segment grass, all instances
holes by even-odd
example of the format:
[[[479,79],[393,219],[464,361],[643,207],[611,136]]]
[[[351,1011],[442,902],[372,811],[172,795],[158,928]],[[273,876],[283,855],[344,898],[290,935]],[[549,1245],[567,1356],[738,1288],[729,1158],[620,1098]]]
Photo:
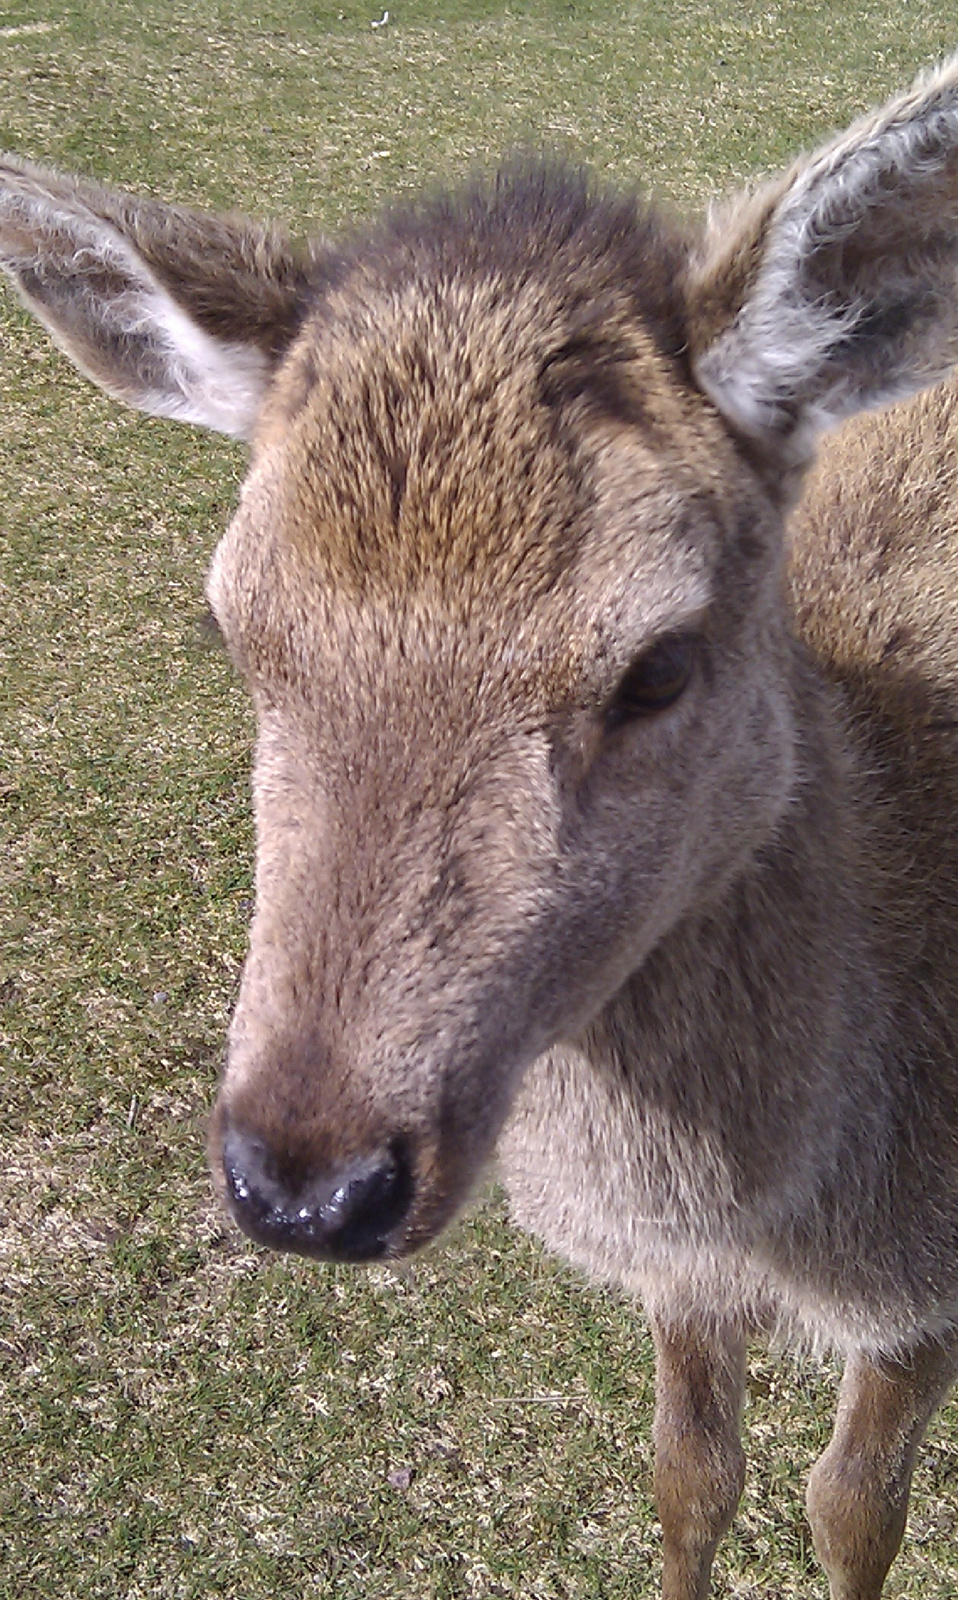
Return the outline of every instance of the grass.
[[[204,1126],[243,950],[250,895],[249,713],[240,689],[197,630],[205,566],[243,475],[243,453],[225,443],[123,413],[74,376],[9,298],[0,307],[2,350],[2,677],[0,1020],[5,1075],[0,1118],[0,1600],[316,1596],[338,1600],[633,1599],[656,1593],[657,1535],[649,1494],[652,1354],[638,1313],[617,1297],[582,1284],[509,1229],[495,1194],[434,1251],[401,1272],[326,1270],[271,1258],[240,1241],[213,1209],[204,1164]],[[133,187],[333,228],[391,195],[457,176],[521,143],[558,145],[623,184],[649,176],[668,201],[691,206],[837,125],[958,42],[958,18],[939,5],[871,0],[852,9],[777,3],[439,0],[397,0],[384,28],[372,3],[276,0],[241,8],[208,0],[36,4],[0,7],[0,146]],[[801,1514],[801,1479],[827,1435],[834,1376],[755,1354],[749,1400],[750,1476],[741,1514],[716,1569],[718,1597],[823,1595]],[[911,1536],[889,1585],[889,1596],[942,1600],[958,1589],[958,1415],[953,1406],[934,1427],[917,1478]]]

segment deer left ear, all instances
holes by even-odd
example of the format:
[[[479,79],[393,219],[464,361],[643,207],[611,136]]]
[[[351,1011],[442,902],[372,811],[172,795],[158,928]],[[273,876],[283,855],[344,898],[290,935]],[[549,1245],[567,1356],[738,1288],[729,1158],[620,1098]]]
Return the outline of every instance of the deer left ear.
[[[55,174],[10,157],[0,159],[0,261],[27,304],[80,369],[112,395],[140,409],[245,438],[252,432],[271,373],[297,331],[308,303],[310,276],[317,269],[317,251],[297,251],[283,233],[236,218],[219,218],[126,195]]]
[[[958,358],[958,58],[874,115],[864,119],[764,189],[714,215],[689,269],[688,294],[691,351],[696,378],[732,426],[770,450],[786,466],[800,465],[811,456],[818,435],[855,411],[892,402],[942,378]]]

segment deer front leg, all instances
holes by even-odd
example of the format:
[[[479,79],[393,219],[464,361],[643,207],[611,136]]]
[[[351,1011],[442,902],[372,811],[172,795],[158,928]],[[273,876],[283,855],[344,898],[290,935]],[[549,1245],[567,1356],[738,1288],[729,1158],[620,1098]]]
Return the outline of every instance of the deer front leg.
[[[651,1320],[657,1356],[654,1434],[655,1456],[654,1483],[656,1504],[663,1532],[663,1600],[705,1600],[716,1546],[732,1521],[743,1487],[745,1462],[739,1431],[745,1384],[745,1335],[739,1330],[669,1325]]]
[[[929,1421],[958,1373],[958,1342],[953,1338],[922,1343],[896,1360],[857,1355],[849,1359],[842,1382],[834,1431],[829,1445],[813,1469],[807,1489],[807,1507],[816,1552],[829,1577],[831,1600],[878,1600],[886,1574],[898,1550],[905,1527],[910,1484],[916,1453]]]

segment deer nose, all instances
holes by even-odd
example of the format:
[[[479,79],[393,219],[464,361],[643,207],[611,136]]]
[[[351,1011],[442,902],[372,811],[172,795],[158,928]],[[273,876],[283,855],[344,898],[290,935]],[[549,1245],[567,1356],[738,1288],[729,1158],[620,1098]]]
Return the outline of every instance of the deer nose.
[[[414,1185],[410,1163],[399,1143],[354,1160],[338,1171],[308,1174],[305,1178],[283,1179],[280,1165],[262,1140],[234,1128],[227,1131],[223,1145],[223,1165],[232,1212],[240,1227],[255,1240],[274,1249],[328,1259],[348,1261],[372,1260],[388,1253],[391,1237],[408,1211]]]

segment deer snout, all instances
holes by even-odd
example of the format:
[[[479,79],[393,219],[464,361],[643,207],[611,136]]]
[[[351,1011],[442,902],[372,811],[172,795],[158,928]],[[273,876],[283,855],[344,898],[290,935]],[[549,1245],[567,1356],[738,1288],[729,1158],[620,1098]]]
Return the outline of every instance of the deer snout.
[[[352,1160],[335,1170],[316,1170],[284,1175],[282,1164],[262,1139],[234,1126],[226,1126],[222,1144],[222,1167],[229,1206],[239,1226],[254,1240],[269,1247],[320,1258],[347,1261],[367,1261],[389,1254],[391,1244],[410,1207],[414,1188],[411,1163],[399,1141]]]

